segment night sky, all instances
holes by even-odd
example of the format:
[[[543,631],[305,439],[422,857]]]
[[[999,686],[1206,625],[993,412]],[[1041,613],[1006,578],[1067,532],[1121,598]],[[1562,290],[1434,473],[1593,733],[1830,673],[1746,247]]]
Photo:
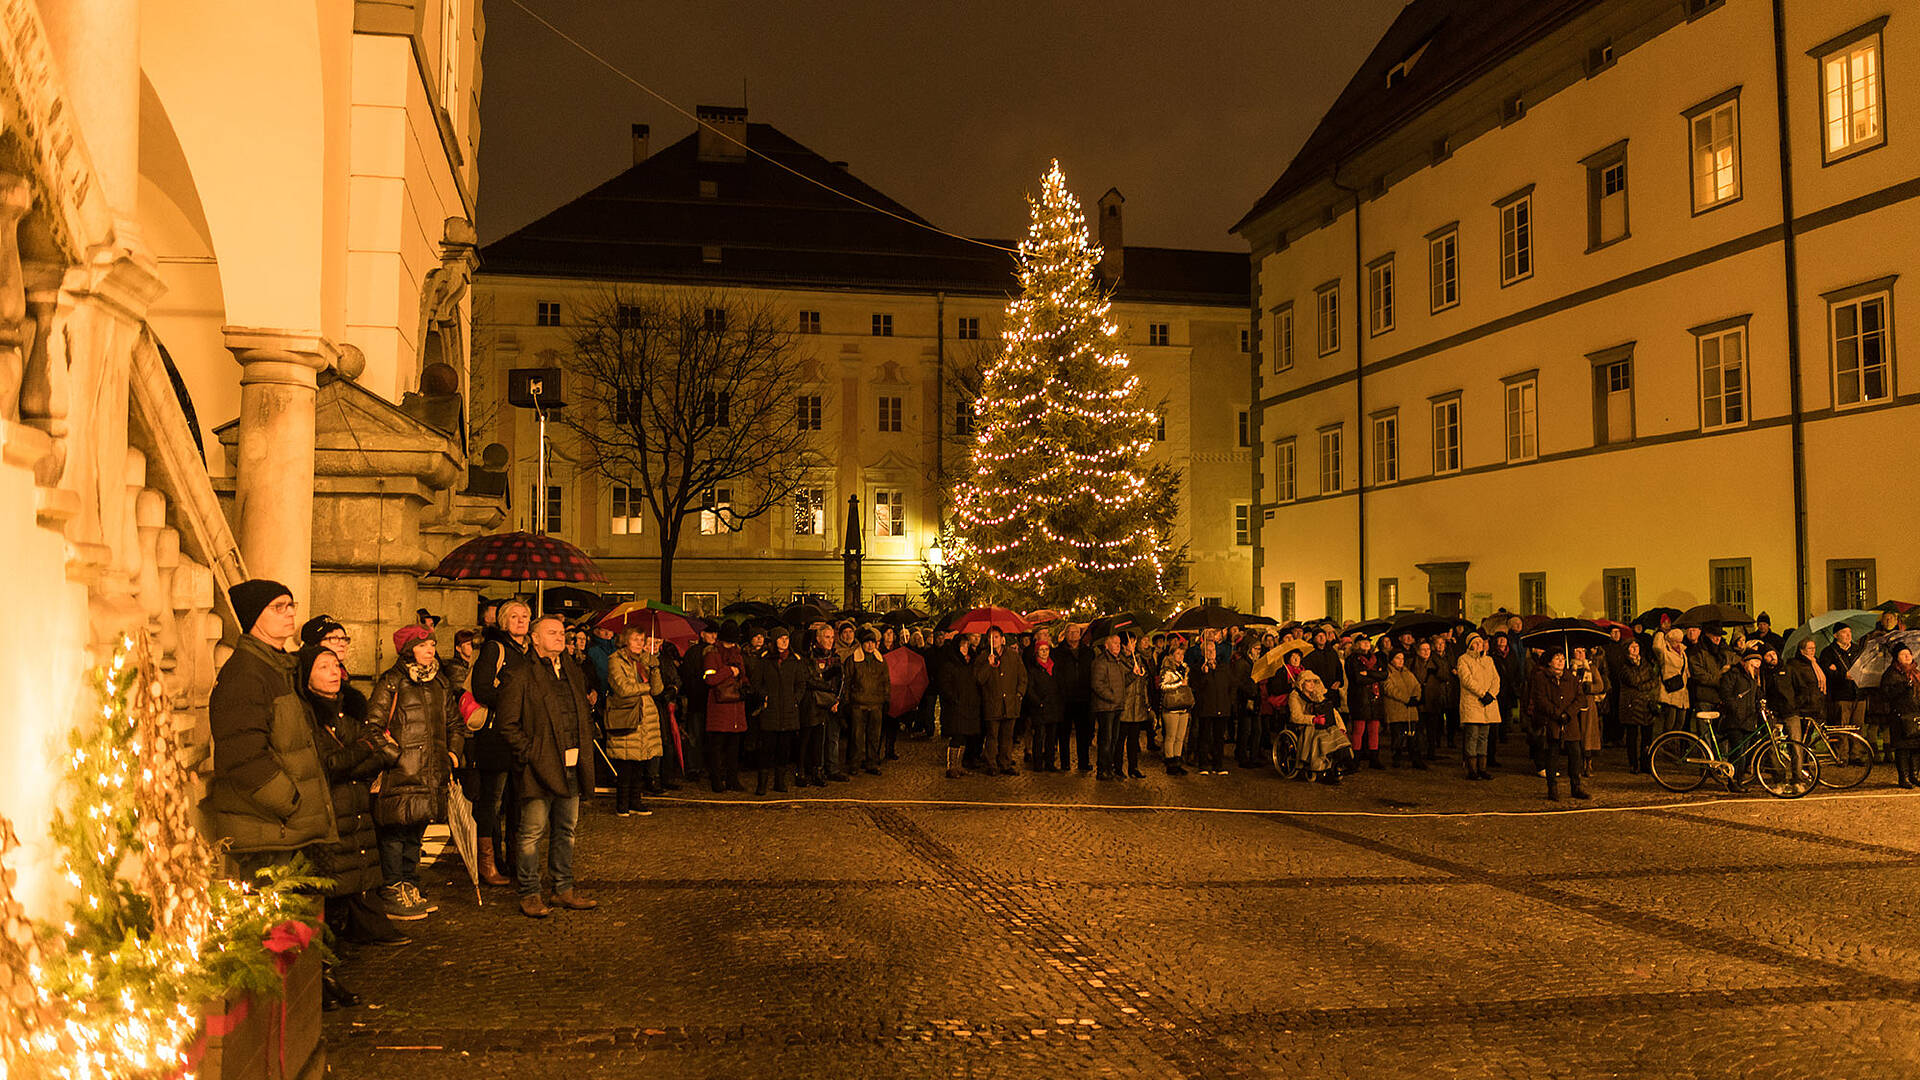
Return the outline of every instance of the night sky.
[[[1403,0],[1281,0],[1273,2],[1122,0],[1095,5],[1026,0],[974,0],[961,4],[860,0],[811,4],[648,2],[641,0],[523,0],[631,75],[683,107],[741,104],[743,77],[750,120],[774,125],[936,223],[971,235],[1012,237],[1025,228],[1023,193],[1034,188],[1050,157],[1057,156],[1084,201],[1116,185],[1127,198],[1127,243],[1234,250],[1242,246],[1226,231],[1276,177],[1400,8]],[[483,61],[479,235],[484,243],[502,236],[618,173],[630,164],[629,124],[649,122],[655,151],[693,131],[693,123],[582,55],[507,0],[489,0]]]

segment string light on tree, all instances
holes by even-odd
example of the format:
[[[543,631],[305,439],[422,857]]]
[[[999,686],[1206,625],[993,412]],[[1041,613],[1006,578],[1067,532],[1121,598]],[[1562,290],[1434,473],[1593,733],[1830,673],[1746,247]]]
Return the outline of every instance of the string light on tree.
[[[1089,241],[1084,215],[1056,160],[1044,176],[1039,196],[1030,198],[1030,229],[1018,252],[1020,294],[1007,305],[1003,347],[983,373],[968,471],[955,492],[956,530],[984,594],[1024,608],[1056,608],[1084,614],[1094,610],[1163,610],[1170,601],[1172,572],[1182,557],[1170,543],[1180,477],[1172,467],[1148,462],[1159,414],[1147,405],[1110,312],[1109,291],[1094,276],[1103,252]]]

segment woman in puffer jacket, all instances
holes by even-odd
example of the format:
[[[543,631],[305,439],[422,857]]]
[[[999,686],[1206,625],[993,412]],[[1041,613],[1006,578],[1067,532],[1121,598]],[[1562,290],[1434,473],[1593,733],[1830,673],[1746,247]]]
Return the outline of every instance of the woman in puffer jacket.
[[[664,746],[656,697],[666,691],[653,641],[638,627],[627,627],[621,635],[621,647],[608,657],[609,694],[604,722],[609,738],[607,750],[617,769],[614,810],[617,816],[648,815],[652,812],[644,803],[642,792],[658,794],[659,772]]]
[[[418,865],[422,838],[429,823],[444,818],[453,758],[450,747],[457,730],[464,731],[456,694],[438,661],[435,643],[425,628],[413,623],[394,632],[396,661],[374,684],[369,706],[369,724],[383,728],[400,749],[399,759],[379,775],[373,805],[384,885],[381,895],[390,917],[406,920],[420,919],[438,907],[423,898],[418,887]]]
[[[1194,692],[1188,681],[1188,670],[1182,649],[1169,648],[1161,658],[1157,679],[1164,731],[1163,754],[1165,768],[1168,776],[1185,776],[1187,770],[1181,765],[1192,710],[1195,703]]]

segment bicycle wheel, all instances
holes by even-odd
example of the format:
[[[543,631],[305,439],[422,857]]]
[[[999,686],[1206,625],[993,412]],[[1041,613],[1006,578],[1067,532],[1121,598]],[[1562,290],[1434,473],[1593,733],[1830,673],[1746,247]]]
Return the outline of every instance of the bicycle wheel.
[[[1815,754],[1802,743],[1783,735],[1758,743],[1748,757],[1749,769],[1764,790],[1777,798],[1796,799],[1805,796],[1818,785],[1821,766]]]
[[[1871,771],[1874,761],[1873,749],[1869,741],[1855,731],[1826,729],[1824,739],[1816,735],[1809,745],[1818,760],[1818,781],[1821,786],[1841,790],[1854,788],[1863,783]]]
[[[1291,730],[1281,730],[1274,735],[1271,742],[1272,762],[1275,771],[1282,779],[1291,779],[1299,773],[1300,768],[1297,758],[1298,736]]]
[[[1650,771],[1657,783],[1672,792],[1688,792],[1698,789],[1714,772],[1712,764],[1716,759],[1710,747],[1697,735],[1689,731],[1675,729],[1656,736],[1650,748]]]

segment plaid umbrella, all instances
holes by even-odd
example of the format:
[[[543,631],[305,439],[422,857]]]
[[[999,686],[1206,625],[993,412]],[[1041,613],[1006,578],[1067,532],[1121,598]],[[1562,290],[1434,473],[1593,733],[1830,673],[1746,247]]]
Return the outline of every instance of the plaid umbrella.
[[[426,576],[453,580],[554,581],[606,583],[609,579],[580,549],[555,537],[518,531],[478,537],[455,548]]]

